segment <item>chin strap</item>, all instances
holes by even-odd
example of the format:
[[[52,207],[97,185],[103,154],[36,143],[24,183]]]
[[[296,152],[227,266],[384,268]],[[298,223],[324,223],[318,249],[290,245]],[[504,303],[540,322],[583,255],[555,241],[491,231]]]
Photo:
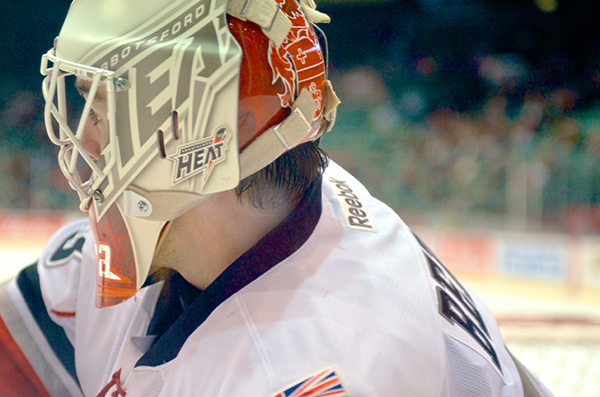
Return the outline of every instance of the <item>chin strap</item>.
[[[312,128],[312,120],[316,109],[316,105],[311,95],[305,87],[295,102],[292,107],[292,111],[288,117],[281,123],[270,128],[254,140],[240,155],[240,162],[241,174],[240,179],[243,179],[265,167],[285,152],[301,143],[302,140],[308,136]]]
[[[300,144],[309,141],[313,141],[332,128],[335,121],[336,109],[340,102],[333,89],[330,81],[326,81],[324,117],[321,125],[313,126],[312,121],[317,106],[308,90],[304,87],[292,107],[292,112],[283,122],[270,128],[253,141],[240,155],[241,180],[265,167],[287,151]]]

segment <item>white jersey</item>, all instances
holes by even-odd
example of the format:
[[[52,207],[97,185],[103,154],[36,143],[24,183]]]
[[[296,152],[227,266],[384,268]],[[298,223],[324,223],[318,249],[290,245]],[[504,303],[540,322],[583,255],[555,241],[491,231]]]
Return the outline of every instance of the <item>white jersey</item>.
[[[85,219],[67,225],[50,240],[36,267],[27,268],[0,293],[0,312],[13,336],[52,395],[95,396],[258,396],[321,396],[523,396],[523,385],[516,366],[506,349],[491,313],[477,296],[456,280],[389,207],[370,196],[364,186],[332,162],[317,185],[288,218],[233,264],[203,292],[195,291],[180,277],[147,285],[122,305],[100,309],[95,307],[96,270],[93,241]],[[543,396],[550,393],[533,378]]]

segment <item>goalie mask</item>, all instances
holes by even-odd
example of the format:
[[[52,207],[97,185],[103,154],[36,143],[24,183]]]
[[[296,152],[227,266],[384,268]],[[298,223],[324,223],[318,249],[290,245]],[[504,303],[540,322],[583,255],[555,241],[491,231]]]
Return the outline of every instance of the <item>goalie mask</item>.
[[[302,8],[296,0],[204,0],[200,1],[74,0],[54,47],[42,57],[43,93],[46,101],[44,121],[51,141],[60,146],[59,165],[72,187],[79,194],[82,210],[89,211],[90,224],[95,240],[97,268],[97,307],[112,306],[132,296],[144,283],[161,236],[168,231],[169,222],[214,193],[235,188],[241,179],[263,168],[286,151],[306,141],[316,139],[333,125],[337,100],[325,75],[324,54],[310,22],[326,22],[329,18],[315,10],[313,0],[302,0]],[[86,100],[82,113],[71,120],[67,111],[68,76],[76,76],[76,87]]]

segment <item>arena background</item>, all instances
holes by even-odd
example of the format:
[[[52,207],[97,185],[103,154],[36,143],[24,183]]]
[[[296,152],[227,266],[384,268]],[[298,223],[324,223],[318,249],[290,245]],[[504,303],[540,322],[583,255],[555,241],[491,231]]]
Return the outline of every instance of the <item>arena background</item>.
[[[359,178],[378,197],[395,209],[452,271],[486,301],[501,324],[508,346],[560,396],[600,396],[600,29],[598,25],[600,2],[589,0],[417,0],[395,1],[321,1],[318,8],[332,16],[333,24],[321,26],[329,38],[331,79],[342,101],[335,129],[323,138],[322,145],[333,158]],[[3,37],[0,112],[0,280],[8,279],[21,267],[36,260],[45,241],[63,222],[85,215],[77,211],[76,195],[69,189],[56,164],[56,149],[47,142],[42,120],[40,56],[50,48],[71,1],[44,2],[27,0],[0,5],[0,29]]]

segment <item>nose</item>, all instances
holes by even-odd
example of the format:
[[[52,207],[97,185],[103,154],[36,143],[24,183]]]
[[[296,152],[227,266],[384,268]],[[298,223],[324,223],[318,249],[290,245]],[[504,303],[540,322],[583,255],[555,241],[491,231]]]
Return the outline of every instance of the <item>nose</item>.
[[[82,138],[81,138],[80,142],[86,152],[92,159],[97,160],[99,159],[104,145],[103,138],[103,134],[101,130],[97,124],[92,120],[88,118],[86,121]]]

